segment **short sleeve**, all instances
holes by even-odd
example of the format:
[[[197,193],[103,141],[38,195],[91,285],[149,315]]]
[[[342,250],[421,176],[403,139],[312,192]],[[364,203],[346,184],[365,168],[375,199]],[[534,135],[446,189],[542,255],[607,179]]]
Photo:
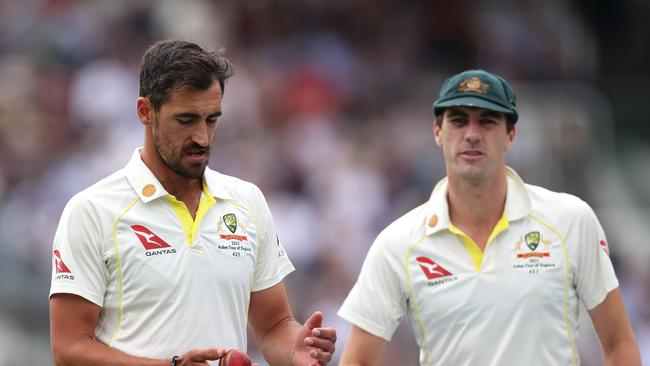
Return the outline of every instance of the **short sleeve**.
[[[255,186],[253,186],[253,193],[255,201],[255,212],[258,229],[258,255],[256,260],[252,291],[259,291],[273,286],[281,282],[283,278],[295,269],[281,243],[276,231],[275,223],[267,203],[261,191]]]
[[[109,274],[107,266],[104,262],[103,255],[102,235],[98,217],[95,213],[90,202],[76,195],[65,207],[55,234],[52,254],[53,258],[50,296],[59,293],[66,293],[78,295],[102,307]]]
[[[576,264],[574,284],[579,298],[588,310],[592,309],[603,301],[609,292],[618,287],[618,283],[609,254],[609,249],[604,231],[592,209],[585,202],[580,214],[581,216],[578,221],[578,242],[568,244]]]
[[[344,301],[338,312],[339,316],[355,325],[376,336],[389,341],[407,310],[406,299],[406,292],[403,287],[405,270],[400,255],[391,251],[390,241],[383,231],[372,245],[365,259],[356,283]]]

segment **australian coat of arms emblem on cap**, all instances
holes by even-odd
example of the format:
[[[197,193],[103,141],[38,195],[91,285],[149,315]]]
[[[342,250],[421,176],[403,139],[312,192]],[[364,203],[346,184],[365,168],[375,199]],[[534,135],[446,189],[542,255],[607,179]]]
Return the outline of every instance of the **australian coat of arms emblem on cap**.
[[[488,93],[489,85],[490,84],[482,82],[480,78],[476,77],[471,77],[462,81],[459,85],[458,90],[461,92],[474,92],[482,94]]]

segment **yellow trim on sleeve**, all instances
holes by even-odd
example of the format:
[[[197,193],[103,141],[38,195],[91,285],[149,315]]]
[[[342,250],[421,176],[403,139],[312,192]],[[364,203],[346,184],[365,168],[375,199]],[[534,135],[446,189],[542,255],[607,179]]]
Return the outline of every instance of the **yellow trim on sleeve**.
[[[451,223],[449,229],[452,234],[457,235],[462,241],[468,252],[477,272],[480,272],[482,264],[484,252],[480,248],[470,237],[461,230],[452,224]],[[508,228],[509,224],[505,212],[504,213],[493,229],[487,241],[487,246],[500,233]]]
[[[171,195],[165,196],[179,220],[186,234],[187,244],[191,247],[194,239],[199,229],[201,221],[210,208],[217,202],[211,194],[205,182],[203,182],[203,191],[200,200],[195,219],[193,218],[184,202],[178,200],[175,196]]]
[[[426,329],[418,306],[413,288],[411,282],[411,278],[409,268],[409,260],[412,254],[416,247],[422,243],[427,237],[426,235],[420,238],[416,241],[409,247],[407,252],[405,269],[406,273],[406,283],[410,298],[414,300],[410,302],[414,308],[418,326],[422,335],[422,344],[423,360],[422,364],[424,365],[428,364],[428,360],[430,355],[428,344],[427,335]]]
[[[119,301],[117,311],[117,325],[112,337],[108,345],[111,346],[115,339],[121,327],[122,314],[123,294],[123,286],[121,270],[121,262],[117,240],[117,227],[122,217],[139,201],[139,197],[136,197],[116,218],[114,223],[113,230],[113,238],[116,261],[117,276],[119,287]]]
[[[572,355],[572,361],[573,365],[579,365],[576,346],[570,330],[569,321],[569,306],[568,302],[569,280],[569,263],[568,248],[565,239],[558,230],[538,217],[532,214],[529,214],[530,217],[546,227],[557,235],[561,242],[565,259],[565,283],[563,295],[564,315],[565,326],[566,328],[569,345]]]

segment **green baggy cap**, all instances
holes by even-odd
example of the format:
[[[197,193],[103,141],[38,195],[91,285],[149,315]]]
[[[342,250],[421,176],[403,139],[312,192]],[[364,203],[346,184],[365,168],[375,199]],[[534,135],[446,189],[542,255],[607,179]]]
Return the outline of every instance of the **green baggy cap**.
[[[466,70],[447,79],[443,84],[440,91],[438,99],[433,103],[433,111],[436,116],[440,115],[446,108],[454,106],[472,106],[505,113],[509,116],[513,123],[517,123],[518,115],[515,103],[516,97],[513,89],[505,79],[495,74],[482,70]]]

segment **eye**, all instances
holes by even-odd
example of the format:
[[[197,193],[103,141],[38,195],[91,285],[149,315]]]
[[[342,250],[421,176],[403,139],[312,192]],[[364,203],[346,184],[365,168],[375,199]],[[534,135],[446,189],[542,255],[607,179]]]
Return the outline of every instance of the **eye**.
[[[176,117],[177,121],[182,124],[188,124],[192,122],[193,118],[191,117]]]
[[[484,125],[493,125],[497,124],[497,121],[494,119],[488,118],[484,118],[482,119],[481,120],[481,124]]]
[[[467,124],[467,119],[464,117],[460,117],[452,117],[450,120],[451,124],[457,127],[461,127]]]
[[[213,124],[213,123],[217,123],[219,118],[218,116],[213,116],[215,117],[209,117],[207,118],[207,122]]]

